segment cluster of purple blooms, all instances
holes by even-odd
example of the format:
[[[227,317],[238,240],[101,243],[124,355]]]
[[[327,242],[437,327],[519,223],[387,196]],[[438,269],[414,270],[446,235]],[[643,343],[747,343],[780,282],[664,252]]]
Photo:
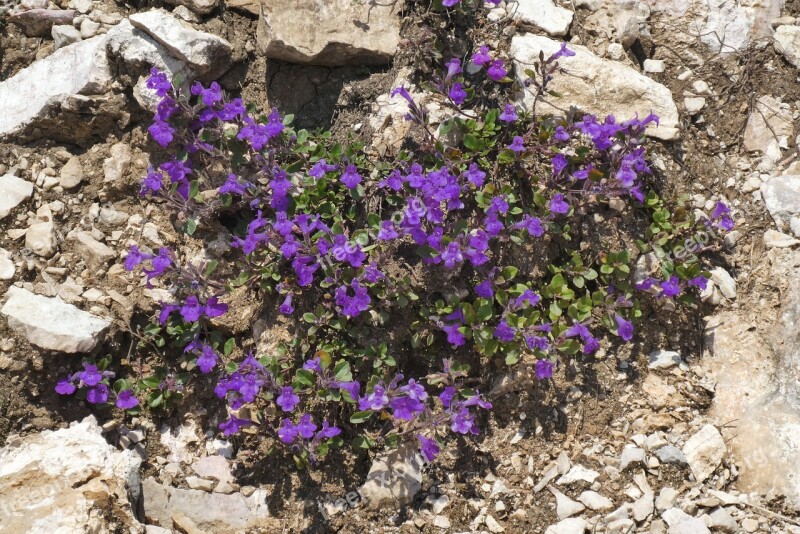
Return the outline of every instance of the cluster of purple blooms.
[[[554,332],[539,294],[527,285],[508,286],[494,266],[493,243],[544,237],[593,195],[630,196],[642,203],[642,178],[651,173],[641,141],[646,127],[659,121],[655,115],[618,122],[612,115],[601,121],[589,114],[575,123],[547,121],[544,135],[528,133],[514,104],[504,104],[496,116],[503,126],[500,149],[513,153],[517,164],[529,154],[548,154],[550,173],[536,189],[547,201],[538,207],[520,208],[512,194],[493,183],[485,160],[467,153],[463,159],[439,158],[436,164],[403,161],[376,181],[364,179],[371,173],[345,157],[335,163],[313,156],[301,172],[283,169],[276,154],[291,150],[298,137],[286,135],[282,117],[274,108],[263,121],[250,116],[240,98],[226,101],[218,84],[190,86],[197,105],[189,107],[163,73],[153,69],[146,85],[161,98],[149,131],[154,141],[163,147],[177,146],[179,155],[147,171],[140,194],[165,198],[185,209],[192,205],[192,182],[201,178],[196,161],[215,152],[213,132],[232,131],[258,169],[252,173],[229,169],[213,185],[218,196],[254,214],[243,233],[233,238],[230,246],[242,252],[244,264],[255,270],[264,261],[280,261],[289,274],[275,288],[283,297],[278,311],[286,316],[295,314],[295,297],[316,283],[333,289],[329,306],[346,319],[358,318],[374,307],[380,289],[391,289],[395,281],[380,268],[380,253],[397,243],[414,243],[424,263],[456,272],[463,268],[477,277],[470,291],[494,308],[498,290],[511,295],[492,316],[491,337],[501,345],[526,347],[538,356],[533,370],[542,381],[553,376],[556,347],[567,340],[577,340],[586,355],[599,350],[600,342],[592,333],[593,320],[573,321]],[[297,452],[307,452],[313,458],[321,444],[340,435],[341,429],[308,413],[295,414],[308,391],[271,372],[251,353],[232,372],[220,371],[223,357],[205,337],[212,321],[228,312],[220,286],[207,283],[197,266],[180,266],[176,254],[165,247],[153,253],[132,245],[123,265],[129,272],[141,266],[149,288],[155,280],[176,289],[173,301],[161,303],[160,325],[179,320],[192,327],[193,337],[183,349],[202,373],[220,372],[214,394],[227,402],[231,415],[219,428],[227,436],[256,424],[238,411],[245,406],[273,401],[283,417],[270,428],[276,437]],[[476,408],[490,409],[492,405],[477,393],[465,397],[460,391],[460,376],[445,363],[443,390],[430,394],[422,384],[399,373],[391,381],[338,380],[330,368],[316,359],[305,362],[303,370],[315,378],[313,390],[334,392],[363,412],[373,412],[392,419],[395,428],[415,437],[429,462],[440,452],[436,438],[444,427],[461,434],[477,434]],[[356,197],[368,186],[400,200],[398,212],[363,231],[326,223],[321,215],[295,211],[295,200],[304,187],[318,186]],[[490,81],[504,82],[509,74],[502,59],[492,56],[488,46],[481,46],[469,59],[466,69],[458,58],[451,59],[434,85],[457,110],[469,103],[480,85],[465,79],[465,70],[474,75],[482,71]],[[79,387],[87,387],[87,400],[97,404],[109,402],[107,380],[112,374],[85,363],[85,370],[59,381],[57,392],[70,395]],[[464,346],[474,327],[457,306],[453,312],[430,320],[453,347]],[[675,298],[688,286],[703,290],[708,282],[702,275],[685,282],[674,275],[664,281],[648,278],[635,287],[661,298]],[[632,304],[621,296],[606,310],[623,342],[631,340],[635,329],[623,310]],[[408,119],[426,126],[427,113],[403,86],[392,91],[409,102]],[[708,224],[728,231],[733,224],[727,207],[718,203]],[[139,403],[129,389],[116,394],[116,406],[129,409]],[[550,71],[559,58],[575,55],[564,46],[545,61]],[[575,146],[589,148],[577,158]],[[461,0],[443,0],[447,8]]]
[[[108,381],[114,377],[114,373],[109,371],[102,371],[95,365],[85,362],[83,364],[84,369],[58,381],[54,391],[62,395],[71,395],[79,389],[85,389],[87,401],[92,404],[105,404],[113,397],[116,407],[125,410],[134,408],[139,405],[139,401],[131,389],[122,390],[115,394],[108,386]]]

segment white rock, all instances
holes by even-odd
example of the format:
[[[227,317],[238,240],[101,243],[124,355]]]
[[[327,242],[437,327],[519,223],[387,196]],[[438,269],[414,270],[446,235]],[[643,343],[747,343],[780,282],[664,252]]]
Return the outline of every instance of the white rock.
[[[174,5],[184,6],[196,13],[203,15],[207,14],[214,10],[219,4],[219,0],[167,0],[167,3]]]
[[[0,220],[6,217],[13,209],[32,195],[33,191],[33,184],[27,181],[10,174],[5,174],[0,179]],[[0,114],[0,121],[2,121],[2,114]]]
[[[437,515],[434,519],[433,525],[438,528],[445,529],[449,529],[451,526],[449,519],[445,516],[441,515]]]
[[[105,244],[98,241],[89,232],[81,231],[76,234],[78,249],[82,251],[84,259],[90,264],[94,266],[98,266],[111,260],[116,258],[116,252]]]
[[[737,522],[727,510],[723,508],[718,508],[709,515],[710,521],[708,525],[711,529],[727,532],[732,534],[737,532],[738,528]]]
[[[186,476],[185,480],[190,489],[199,490],[210,492],[213,490],[215,484],[213,481],[205,479],[195,476]]]
[[[645,464],[646,460],[645,451],[639,447],[628,445],[626,445],[622,452],[620,460],[620,470],[625,471],[628,467]]]
[[[663,487],[658,495],[655,500],[655,505],[658,510],[661,511],[667,510],[673,507],[676,501],[679,494],[676,490],[670,487]]]
[[[60,49],[43,59],[36,61],[10,78],[0,83],[0,108],[4,109],[0,116],[0,138],[24,133],[52,110],[57,109],[72,96],[102,94],[109,88],[113,79],[106,54],[106,43],[105,36],[98,36]]]
[[[141,532],[143,527],[134,517],[128,497],[135,503],[139,495],[139,468],[142,461],[130,451],[119,451],[105,441],[94,418],[90,416],[79,423],[72,423],[69,428],[32,434],[22,437],[12,436],[0,451],[0,499],[2,506],[2,532],[49,532],[55,534],[81,534],[87,532],[108,532],[109,524],[128,525],[131,532]]]
[[[193,458],[188,446],[199,441],[196,425],[193,420],[187,420],[184,424],[174,429],[165,423],[159,430],[159,441],[169,452],[167,460],[174,463],[187,463]]]
[[[790,25],[784,25],[777,28],[773,37],[773,43],[775,50],[781,54],[793,65],[797,68],[800,68],[800,26]]]
[[[651,369],[667,369],[680,364],[682,360],[680,354],[674,351],[662,350],[658,350],[648,354],[649,365],[647,366]]]
[[[583,534],[589,525],[586,520],[582,518],[568,518],[548,527],[545,531],[545,534]]]
[[[495,533],[495,534],[504,532],[505,529],[490,515],[487,515],[484,521],[486,525],[490,532]]]
[[[214,77],[226,71],[230,65],[231,45],[225,40],[214,35],[196,30],[184,22],[176,18],[164,10],[156,9],[151,11],[135,13],[129,17],[130,23],[136,28],[144,32],[166,49],[177,59],[189,65],[198,72],[209,77]]]
[[[761,193],[767,209],[770,213],[779,230],[784,231],[791,229],[795,236],[800,237],[800,175],[782,175],[769,178],[761,187]]]
[[[726,452],[726,448],[724,440],[718,430],[713,425],[707,424],[686,441],[683,447],[683,450],[693,474],[698,482],[703,482],[714,472],[721,462]]]
[[[54,226],[51,221],[44,221],[32,224],[27,230],[25,234],[25,246],[35,254],[45,258],[51,258],[56,251],[57,245]]]
[[[773,162],[779,161],[782,155],[781,150],[788,147],[788,141],[794,132],[792,113],[787,105],[769,95],[763,95],[756,101],[755,110],[751,112],[748,118],[744,134],[743,143],[745,149],[749,151],[760,151]]]
[[[78,156],[72,156],[62,168],[60,174],[59,183],[63,188],[68,189],[74,188],[80,184],[84,176],[83,167]]]
[[[706,103],[706,99],[702,97],[684,97],[684,106],[689,114],[694,115],[698,113],[705,107]]]
[[[506,8],[512,19],[518,23],[539,29],[552,36],[562,36],[567,34],[573,18],[573,12],[569,10],[556,5],[552,0],[540,0],[534,1],[523,0],[519,1],[510,1]]]
[[[711,270],[711,279],[715,285],[719,288],[725,298],[732,299],[736,298],[737,291],[736,290],[736,282],[728,272],[721,267],[717,267]]]
[[[775,0],[751,3],[742,3],[729,0],[705,0],[701,2],[681,2],[672,0],[664,3],[665,9],[672,20],[680,19],[680,11],[674,10],[676,5],[682,4],[684,12],[687,5],[700,10],[699,17],[706,22],[700,29],[695,26],[693,35],[699,35],[701,40],[715,53],[731,53],[741,49],[751,42],[771,35],[770,20],[780,15],[783,3]],[[690,16],[685,18],[690,28],[697,24],[696,19]]]
[[[82,39],[88,39],[93,37],[97,34],[101,27],[100,24],[88,18],[86,18],[81,22],[80,27],[80,35]]]
[[[91,352],[104,338],[107,331],[111,325],[110,321],[81,310],[56,298],[49,298],[34,294],[24,289],[11,286],[7,293],[7,300],[0,311],[7,319],[9,326],[33,344],[44,349],[68,353]]]
[[[665,445],[665,446],[658,448],[655,453],[661,463],[668,464],[679,465],[683,466],[688,464],[688,460],[682,451],[673,445]]]
[[[392,506],[401,506],[411,501],[421,488],[423,459],[415,447],[405,446],[375,458],[365,481],[359,490],[369,507],[376,508],[387,505]]]
[[[559,521],[580,513],[586,508],[584,504],[574,501],[562,493],[552,486],[547,487],[554,496],[556,500],[556,510]]]
[[[78,13],[85,14],[89,13],[93,8],[93,4],[91,0],[72,0],[71,3],[74,8]]]
[[[663,139],[675,139],[678,135],[678,112],[669,89],[631,68],[617,62],[599,58],[582,46],[570,45],[576,56],[562,58],[559,63],[568,74],[556,75],[550,85],[551,89],[563,95],[561,99],[550,98],[537,104],[537,111],[561,114],[572,105],[583,111],[601,116],[613,115],[619,120],[630,120],[636,115],[643,118],[652,112],[660,117],[660,127],[648,127],[647,134]],[[512,40],[509,54],[513,59],[520,84],[527,76],[523,73],[537,60],[541,50],[546,58],[560,49],[560,43],[546,37],[527,34],[515,36]],[[517,97],[529,110],[533,101],[533,92],[527,91]]]
[[[54,40],[54,49],[56,50],[74,43],[81,41],[80,31],[72,25],[54,25],[51,30],[51,33]]]
[[[782,248],[791,247],[800,244],[800,240],[794,238],[784,233],[773,230],[767,230],[764,234],[764,242],[766,247],[771,248]]]
[[[654,512],[654,495],[652,492],[645,493],[631,505],[631,513],[634,520],[638,523],[640,523],[649,517]]]
[[[400,42],[400,6],[393,2],[377,2],[365,3],[346,0],[330,0],[323,2],[315,0],[271,0],[260,3],[264,14],[260,17],[257,36],[258,47],[267,57],[295,63],[310,63],[328,66],[338,66],[348,64],[387,64],[395,54]]]
[[[580,481],[584,481],[590,484],[594,482],[600,474],[598,472],[587,468],[579,464],[572,467],[569,471],[558,479],[556,483],[559,485],[568,485]]]
[[[13,259],[10,252],[0,247],[0,280],[11,280],[14,276],[16,269]]]
[[[124,176],[128,169],[132,160],[132,156],[130,148],[126,143],[115,143],[111,148],[111,153],[110,157],[105,159],[103,164],[104,182],[115,182],[119,180]]]
[[[664,60],[645,59],[643,63],[643,68],[644,72],[653,73],[663,73],[665,70],[665,64]]]
[[[666,521],[669,526],[668,534],[710,534],[710,531],[702,519],[692,517],[681,510],[676,508],[671,508],[662,513],[662,518]]]
[[[581,493],[577,499],[588,508],[594,511],[605,511],[613,508],[613,501],[606,497],[594,491],[588,490]]]

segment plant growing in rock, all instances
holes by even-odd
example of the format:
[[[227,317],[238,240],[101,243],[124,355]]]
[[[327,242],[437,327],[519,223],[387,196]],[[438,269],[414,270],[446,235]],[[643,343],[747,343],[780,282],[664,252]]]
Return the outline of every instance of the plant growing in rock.
[[[693,306],[708,280],[698,257],[666,262],[647,278],[635,279],[632,264],[639,253],[676,246],[685,235],[709,224],[728,231],[732,224],[727,207],[719,205],[708,221],[699,221],[679,203],[666,202],[647,189],[650,172],[644,144],[645,129],[659,119],[652,115],[625,121],[588,115],[556,117],[526,111],[490,95],[511,93],[508,65],[484,45],[465,62],[452,58],[429,84],[451,111],[439,129],[432,128],[428,111],[402,86],[392,92],[408,102],[408,116],[422,134],[418,147],[389,162],[370,159],[360,143],[338,144],[329,132],[298,130],[275,109],[259,118],[239,99],[227,99],[217,84],[194,84],[187,93],[172,85],[164,73],[153,70],[146,84],[161,98],[149,133],[171,155],[147,173],[140,194],[173,211],[188,239],[209,239],[229,231],[231,248],[221,256],[190,257],[186,250],[130,248],[124,267],[171,292],[147,332],[162,345],[179,347],[183,362],[173,369],[165,362],[160,375],[132,378],[115,384],[117,406],[133,408],[136,392],[152,407],[203,383],[190,376],[212,375],[215,395],[227,404],[228,416],[219,429],[226,435],[244,432],[268,434],[291,449],[299,467],[316,461],[347,438],[357,448],[415,440],[428,461],[434,460],[447,433],[478,434],[480,414],[493,406],[479,391],[477,375],[495,363],[528,366],[540,380],[549,379],[563,360],[590,356],[608,342],[631,342],[642,306],[678,302]],[[251,350],[223,326],[233,292],[254,291],[294,321],[294,337],[271,354]],[[537,63],[520,89],[556,97],[547,87],[561,56],[573,54],[566,47]],[[601,231],[595,217],[613,204],[630,224],[616,232]],[[87,383],[83,371],[59,383],[59,393],[70,394],[79,385],[97,389],[94,373]]]

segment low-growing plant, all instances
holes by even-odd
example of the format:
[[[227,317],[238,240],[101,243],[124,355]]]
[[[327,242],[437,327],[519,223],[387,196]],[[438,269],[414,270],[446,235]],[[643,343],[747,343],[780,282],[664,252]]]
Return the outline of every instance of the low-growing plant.
[[[465,61],[453,57],[428,85],[450,113],[435,129],[428,110],[402,85],[391,92],[408,103],[408,119],[417,126],[417,144],[390,161],[373,159],[359,142],[341,144],[327,131],[298,130],[275,109],[259,118],[239,98],[227,99],[218,84],[193,84],[187,92],[154,68],[146,85],[161,98],[149,133],[170,155],[144,177],[140,195],[172,212],[188,239],[201,239],[230,231],[230,250],[222,259],[189,259],[183,249],[131,247],[123,266],[171,292],[146,332],[158,347],[179,346],[183,365],[161,361],[159,373],[116,381],[92,365],[58,383],[58,393],[70,394],[80,387],[90,403],[109,403],[109,388],[119,408],[138,409],[138,396],[152,409],[189,391],[198,375],[214,376],[214,394],[227,404],[228,418],[218,426],[225,436],[241,432],[268,434],[291,449],[299,466],[314,463],[346,439],[359,448],[416,440],[427,461],[435,459],[448,433],[478,434],[479,412],[493,407],[480,391],[479,371],[497,365],[528,365],[540,380],[549,380],[562,361],[593,355],[602,343],[632,342],[642,306],[673,302],[694,307],[708,280],[698,256],[661,263],[659,273],[635,280],[633,265],[639,254],[678,247],[690,234],[708,225],[728,231],[733,225],[728,208],[719,203],[710,218],[699,220],[678,201],[665,201],[649,188],[651,172],[644,143],[646,128],[659,122],[655,115],[623,121],[571,113],[563,118],[525,110],[493,96],[531,90],[537,99],[558,97],[547,87],[563,57],[574,54],[564,45],[514,83],[503,60],[484,45]],[[228,335],[220,320],[229,312],[230,293],[246,290],[275,302],[280,314],[293,318],[294,338],[271,353],[248,352],[241,339]],[[594,216],[613,203],[630,230],[598,232]]]

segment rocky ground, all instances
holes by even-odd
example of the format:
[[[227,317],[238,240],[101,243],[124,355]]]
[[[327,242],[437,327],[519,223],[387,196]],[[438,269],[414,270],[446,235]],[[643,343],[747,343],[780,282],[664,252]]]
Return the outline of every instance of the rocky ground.
[[[180,0],[120,4],[107,0],[28,0],[4,3],[0,27],[0,289],[4,295],[0,323],[0,532],[360,532],[483,532],[608,533],[800,532],[800,276],[800,162],[797,158],[800,111],[800,4],[794,1],[738,2],[731,0],[524,0],[486,7],[475,21],[454,20],[457,35],[442,34],[443,16],[430,12],[427,2]],[[655,111],[662,119],[650,146],[661,187],[701,209],[723,198],[732,205],[737,225],[714,260],[713,281],[704,307],[692,316],[648,316],[645,338],[625,355],[603,352],[592,362],[573,363],[550,385],[515,371],[489,385],[496,408],[482,437],[455,443],[435,465],[425,466],[415,451],[342,459],[314,472],[298,472],[288,459],[263,456],[238,441],[224,441],[213,433],[215,415],[198,399],[172,412],[128,418],[58,397],[53,390],[56,378],[73,369],[81,353],[107,353],[130,364],[137,332],[162,294],[124,272],[119,261],[130,244],[175,244],[175,222],[137,197],[139,182],[157,148],[145,135],[152,102],[142,80],[152,65],[188,80],[219,80],[226,90],[265,110],[273,106],[296,115],[301,127],[330,127],[336,135],[361,137],[374,155],[391,156],[409,133],[404,104],[387,93],[399,83],[424,77],[436,39],[453,55],[464,54],[464,39],[505,51],[520,73],[540,53],[567,39],[578,53],[563,64],[569,75],[555,81],[563,98],[549,102],[554,111],[572,104],[587,112],[625,117]],[[259,306],[241,306],[241,331],[267,347],[287,332],[258,314]],[[636,267],[646,274],[649,259],[642,257]]]

